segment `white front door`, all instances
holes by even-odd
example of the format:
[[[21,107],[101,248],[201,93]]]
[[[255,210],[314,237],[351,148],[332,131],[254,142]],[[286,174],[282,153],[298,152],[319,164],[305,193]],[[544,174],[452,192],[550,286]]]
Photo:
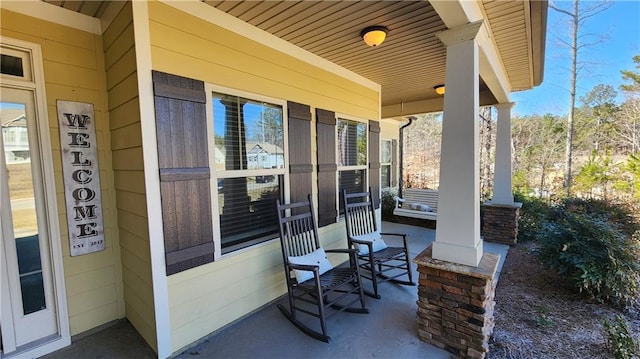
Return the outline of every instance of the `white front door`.
[[[2,138],[0,142],[0,174],[1,192],[0,201],[2,230],[3,258],[7,271],[4,278],[7,283],[2,286],[8,290],[15,337],[15,346],[21,346],[58,332],[53,289],[45,200],[43,191],[37,134],[35,130],[35,111],[33,93],[28,90],[9,89],[2,87],[0,94],[0,113],[2,120]]]
[[[61,271],[60,240],[51,154],[43,92],[38,84],[43,82],[36,69],[41,67],[39,48],[31,44],[3,38],[1,49],[2,63],[0,89],[0,327],[0,357],[36,357],[69,344],[69,334],[64,295],[64,280]]]

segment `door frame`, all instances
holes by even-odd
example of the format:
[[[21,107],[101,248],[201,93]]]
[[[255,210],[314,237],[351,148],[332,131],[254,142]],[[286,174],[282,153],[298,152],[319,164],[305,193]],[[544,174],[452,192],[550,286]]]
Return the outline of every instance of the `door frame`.
[[[11,38],[0,36],[0,43],[6,48],[28,53],[32,72],[31,81],[3,77],[1,86],[31,91],[35,101],[35,105],[38,140],[40,148],[40,165],[43,182],[44,199],[46,212],[45,219],[49,232],[49,251],[53,284],[54,299],[58,328],[58,335],[54,337],[47,337],[17,348],[13,352],[0,354],[1,358],[8,358],[19,355],[33,357],[41,356],[67,346],[71,343],[62,251],[61,237],[52,154],[45,88],[42,51],[40,45]],[[2,305],[0,316],[2,324],[0,329],[4,348],[15,348],[15,338],[13,324],[13,316],[8,305]],[[3,263],[0,267],[0,276],[2,284],[0,290],[2,303],[9,303],[7,267]],[[4,251],[3,235],[0,231],[0,251]]]

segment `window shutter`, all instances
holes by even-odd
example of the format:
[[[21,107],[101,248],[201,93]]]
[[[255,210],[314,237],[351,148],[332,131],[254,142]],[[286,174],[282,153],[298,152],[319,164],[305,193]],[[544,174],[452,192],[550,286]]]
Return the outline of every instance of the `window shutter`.
[[[369,186],[371,187],[372,195],[375,209],[379,208],[380,202],[379,193],[380,195],[380,126],[378,121],[369,121],[369,151],[368,155],[369,159]]]
[[[398,141],[394,139],[392,140],[391,163],[391,186],[394,187],[398,185]]]
[[[210,172],[208,156],[206,112],[206,95],[203,82],[160,72],[153,71],[158,154],[162,211],[167,275],[176,273],[214,261],[214,251],[210,189]]]
[[[311,117],[310,106],[292,102],[287,102],[288,118],[289,148],[290,195],[290,203],[297,202],[306,201],[308,196],[312,191],[312,178],[311,143],[310,139],[311,133]]]
[[[336,163],[336,134],[335,130],[336,122],[335,113],[330,111],[320,109],[316,109],[317,143],[318,179],[318,226],[321,227],[336,222],[337,214],[338,216],[336,198],[337,194],[336,179],[337,164]]]

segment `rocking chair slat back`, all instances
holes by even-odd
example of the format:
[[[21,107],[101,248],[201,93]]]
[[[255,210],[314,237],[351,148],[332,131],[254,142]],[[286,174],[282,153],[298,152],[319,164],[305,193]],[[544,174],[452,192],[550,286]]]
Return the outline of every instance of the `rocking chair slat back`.
[[[281,205],[278,199],[277,204],[279,209],[278,213],[279,221],[283,224],[280,227],[280,233],[282,240],[283,259],[289,256],[300,256],[308,254],[316,250],[320,247],[317,231],[314,225],[314,215],[312,206],[310,206],[310,201],[299,203]],[[285,217],[288,210],[295,211],[296,208],[304,207],[305,206],[311,210],[304,213]]]
[[[346,194],[345,212],[349,212],[345,214],[347,231],[349,236],[358,236],[378,231],[375,219],[375,211],[370,196],[366,196],[366,200],[362,201],[362,193],[357,194]],[[349,202],[355,199],[358,202],[351,203]]]

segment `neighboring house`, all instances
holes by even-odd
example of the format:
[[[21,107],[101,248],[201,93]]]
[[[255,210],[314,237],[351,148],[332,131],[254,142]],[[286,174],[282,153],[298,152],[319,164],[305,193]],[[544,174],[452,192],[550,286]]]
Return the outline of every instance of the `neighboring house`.
[[[2,357],[42,355],[70,344],[71,337],[125,317],[162,359],[286,294],[273,202],[304,200],[310,192],[315,200],[322,244],[328,247],[344,246],[345,225],[339,214],[339,190],[372,189],[378,198],[382,186],[397,184],[397,151],[392,147],[406,115],[445,110],[441,175],[440,201],[470,210],[450,214],[446,206],[439,206],[437,242],[450,261],[465,262],[482,252],[478,234],[465,232],[476,227],[477,128],[477,105],[498,105],[501,122],[509,121],[509,93],[538,85],[542,79],[547,5],[545,1],[415,1],[381,2],[165,1],[9,1],[1,1],[2,101],[26,104],[39,245],[42,269],[32,276],[17,264],[21,255],[13,240],[22,224],[14,220],[19,212],[2,195],[0,273]],[[68,217],[94,218],[91,208],[68,207],[64,197],[71,192],[63,180],[63,158],[71,158],[76,182],[88,185],[72,191],[79,203],[101,195],[103,251],[71,256]],[[91,141],[99,167],[99,173],[82,172],[87,161],[82,150],[62,155],[57,99],[93,105],[95,136]],[[257,113],[273,122],[268,129],[282,136],[283,146],[249,145],[255,134],[248,135]],[[386,42],[375,49],[364,44],[359,32],[371,25],[385,25],[389,30]],[[76,147],[89,146],[86,138],[71,132],[66,140]],[[381,138],[390,141],[394,158],[381,157]],[[510,164],[496,162],[496,169],[510,182]],[[0,166],[1,193],[7,192],[7,168]],[[89,190],[90,175],[100,178],[100,189]],[[438,84],[447,84],[444,98],[433,90]],[[40,293],[26,305],[21,293]],[[63,125],[80,126],[77,120],[69,117]],[[85,224],[80,228],[84,235],[94,234]],[[511,186],[496,183],[509,194]]]
[[[27,161],[29,160],[29,148],[26,121],[26,117],[23,110],[8,109],[10,110],[2,110],[2,117],[0,121],[2,130],[2,138],[5,151],[5,157],[7,164],[17,163]]]
[[[263,142],[262,143],[250,144],[247,153],[247,160],[248,168],[260,168],[264,169],[269,168],[283,168],[285,163],[285,158],[283,149],[278,146]]]

